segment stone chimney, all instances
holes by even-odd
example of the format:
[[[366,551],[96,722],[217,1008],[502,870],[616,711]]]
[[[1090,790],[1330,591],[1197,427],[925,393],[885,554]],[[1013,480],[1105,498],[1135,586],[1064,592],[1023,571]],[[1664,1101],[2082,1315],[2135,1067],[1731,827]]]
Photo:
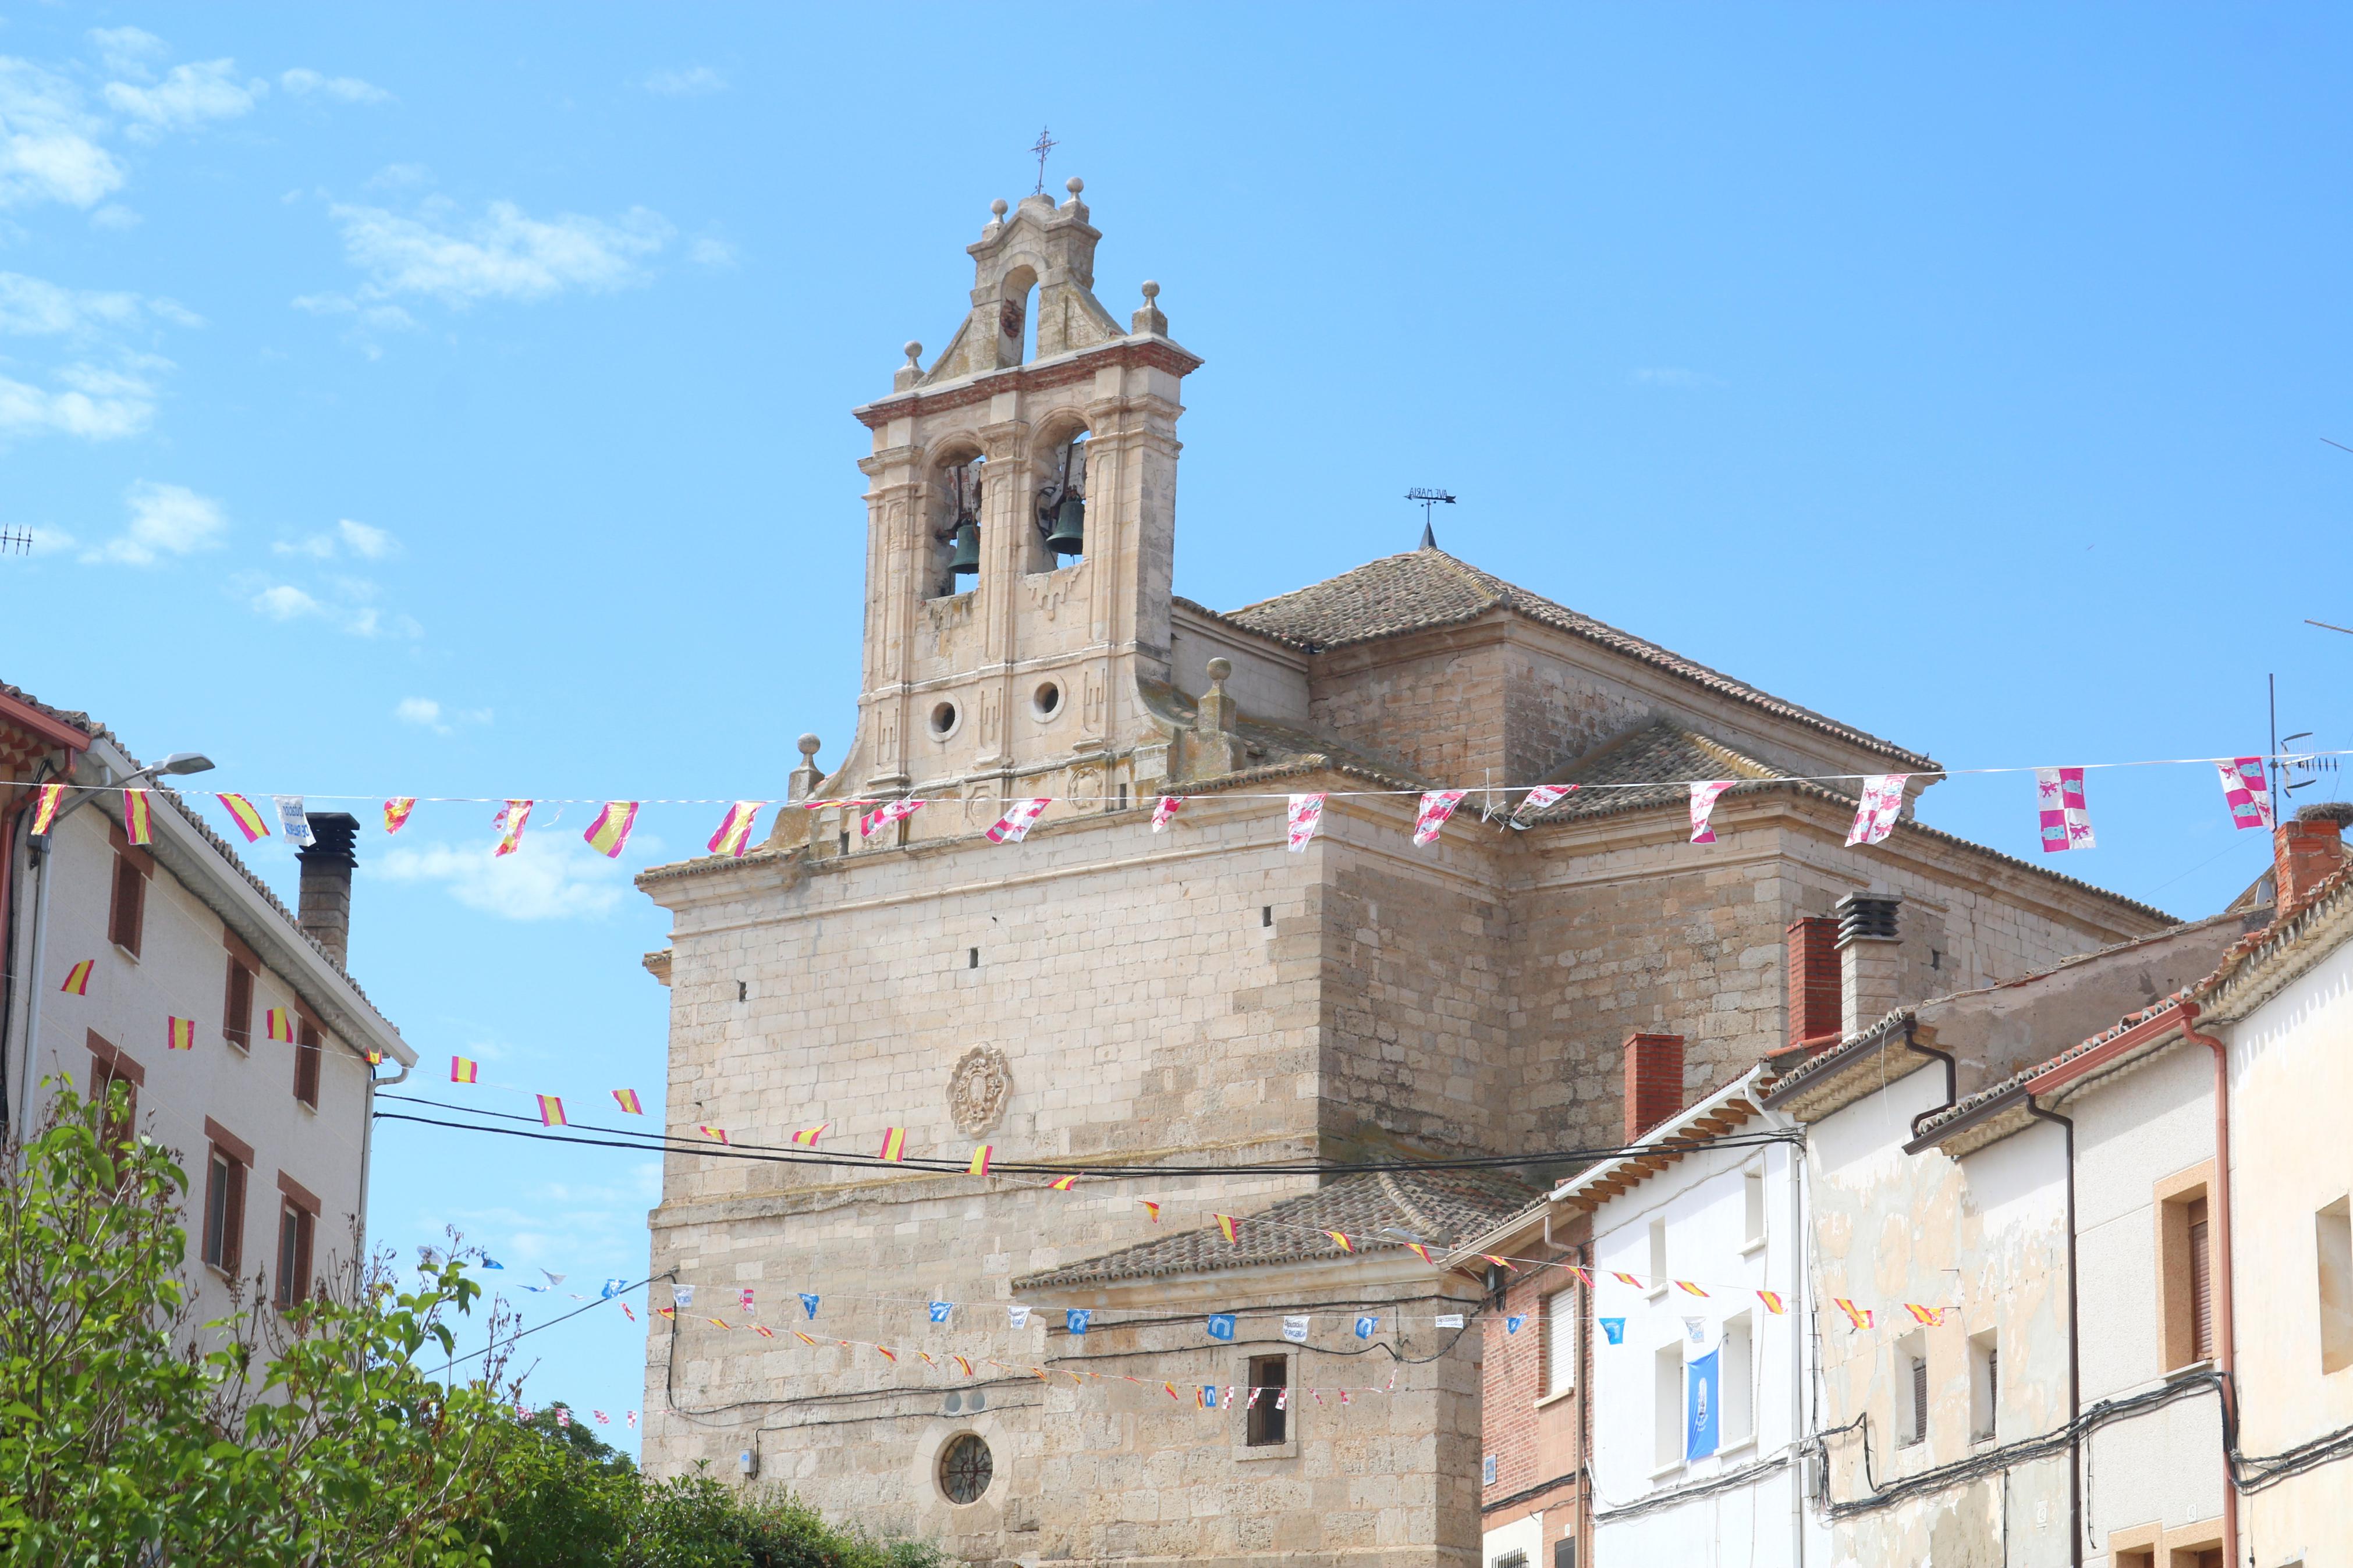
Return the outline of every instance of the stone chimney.
[[[1841,963],[1837,943],[1840,921],[1830,917],[1804,917],[1786,927],[1785,935],[1788,972],[1788,1012],[1786,1049],[1818,1048],[1838,1042],[1843,1032]]]
[[[1899,1001],[1900,962],[1898,920],[1901,900],[1894,895],[1854,895],[1841,899],[1835,907],[1841,987],[1841,1033],[1851,1038],[1894,1008]]]
[[[1629,1036],[1624,1045],[1624,1143],[1630,1144],[1683,1109],[1684,1038],[1677,1035],[1635,1033]]]
[[[350,923],[353,879],[356,858],[353,847],[359,826],[357,818],[348,813],[308,812],[307,819],[315,842],[297,852],[301,866],[298,923],[322,945],[339,968],[346,967]]]
[[[2274,834],[2275,911],[2282,917],[2307,898],[2318,882],[2345,866],[2341,835],[2347,820],[2353,817],[2353,806],[2329,801],[2302,807],[2294,820],[2280,824]]]

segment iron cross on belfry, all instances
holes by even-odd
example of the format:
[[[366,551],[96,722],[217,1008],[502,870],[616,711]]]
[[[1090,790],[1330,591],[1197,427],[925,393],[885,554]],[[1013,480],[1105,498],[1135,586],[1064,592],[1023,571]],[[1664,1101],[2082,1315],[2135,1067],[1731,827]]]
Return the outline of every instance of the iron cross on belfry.
[[[1059,144],[1051,138],[1049,128],[1041,127],[1040,136],[1030,150],[1037,156],[1039,163],[1039,177],[1034,194],[1043,195],[1044,190],[1046,163],[1048,155],[1051,149]]]

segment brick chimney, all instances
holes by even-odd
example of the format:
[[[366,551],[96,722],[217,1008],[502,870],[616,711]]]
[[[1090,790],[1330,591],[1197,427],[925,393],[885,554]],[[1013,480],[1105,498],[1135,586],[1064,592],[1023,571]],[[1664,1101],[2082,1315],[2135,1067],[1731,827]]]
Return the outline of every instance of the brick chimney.
[[[1683,1036],[1636,1033],[1629,1036],[1624,1045],[1624,1142],[1630,1144],[1681,1110],[1683,1103]]]
[[[1898,1001],[1900,963],[1898,924],[1901,899],[1893,895],[1854,895],[1841,899],[1835,907],[1841,987],[1841,1030],[1850,1038],[1894,1009]]]
[[[1790,923],[1785,930],[1788,974],[1787,1049],[1817,1048],[1837,1042],[1842,1033],[1841,966],[1836,940],[1840,922],[1831,917],[1806,917]]]
[[[318,942],[339,968],[346,967],[351,910],[352,887],[356,860],[353,847],[359,826],[357,818],[348,813],[308,812],[307,820],[315,842],[297,852],[301,866],[298,923]]]
[[[2345,866],[2341,837],[2347,818],[2353,817],[2353,808],[2333,801],[2302,807],[2294,820],[2279,824],[2274,835],[2276,910],[2282,917],[2309,896],[2315,885]]]

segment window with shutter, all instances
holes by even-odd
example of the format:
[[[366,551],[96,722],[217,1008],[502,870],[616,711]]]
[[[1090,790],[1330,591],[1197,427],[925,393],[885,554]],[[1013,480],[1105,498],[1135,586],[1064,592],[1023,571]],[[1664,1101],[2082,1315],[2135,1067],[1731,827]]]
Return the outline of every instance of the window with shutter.
[[[2208,1206],[2205,1199],[2200,1198],[2188,1205],[2188,1219],[2191,1361],[2208,1361],[2213,1358],[2213,1336],[2211,1259],[2209,1243]]]
[[[1564,1289],[1545,1300],[1545,1324],[1546,1372],[1544,1392],[1546,1396],[1568,1392],[1575,1384],[1577,1300],[1575,1289]]]
[[[143,902],[146,879],[139,866],[127,856],[117,856],[109,924],[109,941],[135,959],[140,954],[143,931]]]
[[[1912,1423],[1910,1442],[1915,1444],[1925,1441],[1927,1426],[1928,1379],[1926,1357],[1915,1357],[1911,1363],[1910,1372],[1912,1391]]]
[[[224,1010],[223,1034],[226,1040],[239,1050],[249,1050],[253,1005],[255,974],[253,970],[233,954],[228,960]]]
[[[301,1104],[315,1110],[318,1104],[322,1042],[318,1029],[306,1021],[301,1026],[296,1050],[294,1096]]]

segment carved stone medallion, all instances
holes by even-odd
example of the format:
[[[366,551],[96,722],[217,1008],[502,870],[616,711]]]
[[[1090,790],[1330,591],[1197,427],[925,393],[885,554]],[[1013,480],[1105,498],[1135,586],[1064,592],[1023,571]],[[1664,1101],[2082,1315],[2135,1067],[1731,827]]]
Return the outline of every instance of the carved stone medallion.
[[[1011,1090],[1009,1066],[1004,1055],[993,1046],[978,1046],[966,1052],[958,1061],[951,1076],[948,1095],[949,1109],[959,1131],[976,1136],[995,1125],[1002,1114]]]

